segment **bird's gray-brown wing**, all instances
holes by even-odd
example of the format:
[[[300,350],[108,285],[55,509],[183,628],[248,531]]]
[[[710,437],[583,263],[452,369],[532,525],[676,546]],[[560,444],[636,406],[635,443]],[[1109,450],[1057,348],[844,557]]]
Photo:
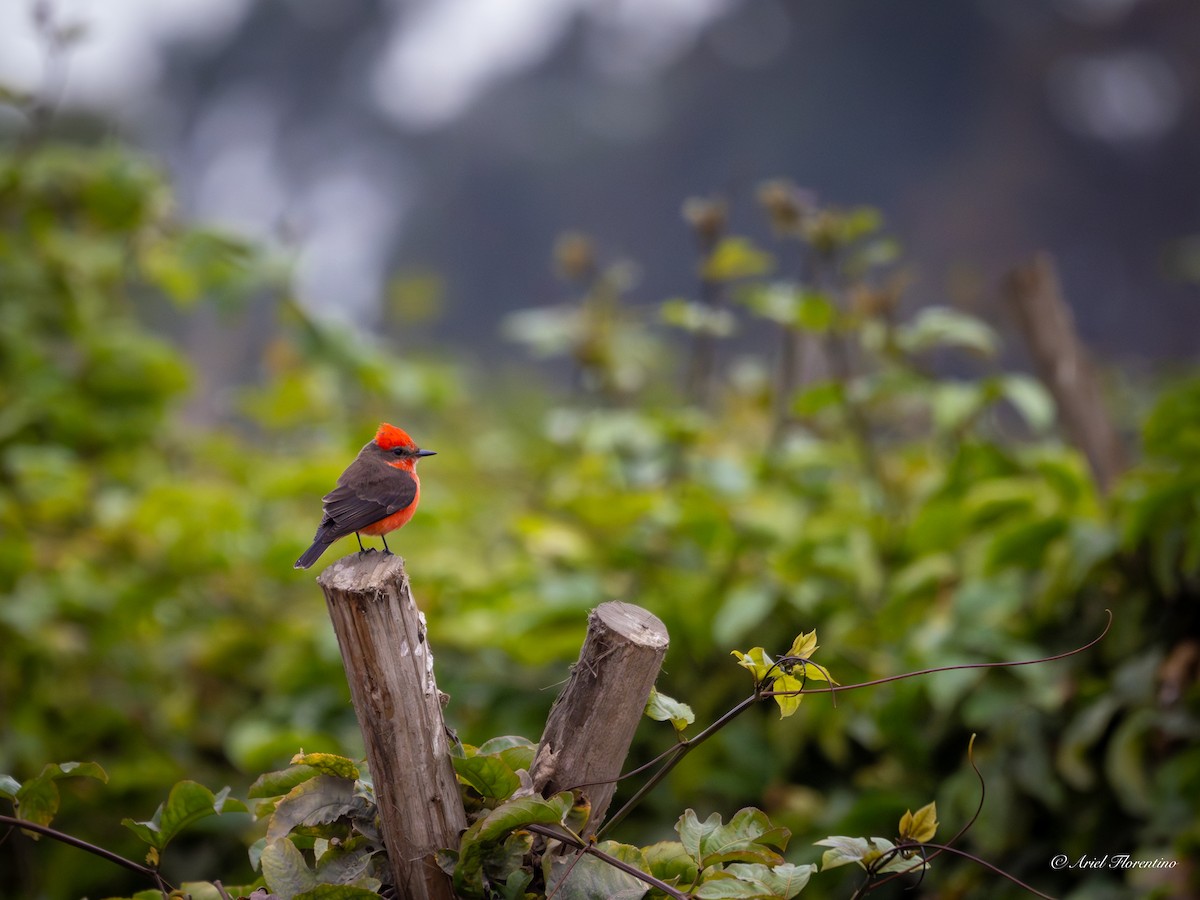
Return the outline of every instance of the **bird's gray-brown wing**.
[[[417,495],[417,483],[412,474],[388,465],[385,460],[362,455],[339,477],[337,486],[323,498],[324,515],[315,535],[314,541],[332,541],[358,531],[410,505]]]

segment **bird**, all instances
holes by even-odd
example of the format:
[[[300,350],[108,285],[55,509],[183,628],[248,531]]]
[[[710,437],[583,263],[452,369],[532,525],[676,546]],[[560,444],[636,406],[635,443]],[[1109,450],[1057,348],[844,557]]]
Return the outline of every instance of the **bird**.
[[[310,568],[334,541],[353,533],[358,540],[360,552],[366,552],[361,539],[362,534],[382,537],[385,553],[391,553],[384,535],[407,524],[416,510],[420,497],[420,482],[416,472],[416,464],[421,458],[437,454],[431,450],[421,449],[405,431],[388,423],[381,423],[373,439],[363,447],[356,458],[337,479],[336,487],[323,497],[323,515],[311,545],[296,561],[294,569]]]

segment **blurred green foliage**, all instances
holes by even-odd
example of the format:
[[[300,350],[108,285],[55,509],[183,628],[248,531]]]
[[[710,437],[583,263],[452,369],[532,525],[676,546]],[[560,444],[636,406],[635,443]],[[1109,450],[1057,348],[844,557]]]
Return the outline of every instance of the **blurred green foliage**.
[[[1082,456],[1055,437],[1053,404],[1035,380],[1003,369],[1000,336],[985,321],[942,306],[905,314],[895,246],[872,211],[827,209],[779,181],[759,195],[778,246],[727,233],[727,216],[687,212],[700,240],[695,294],[651,311],[628,302],[635,271],[574,234],[557,248],[568,295],[562,306],[515,315],[506,333],[548,359],[550,378],[457,361],[448,353],[399,352],[403,340],[342,332],[309,316],[260,249],[179,223],[156,167],[119,147],[47,144],[0,151],[0,770],[28,780],[50,760],[96,760],[110,776],[102,796],[88,780],[64,786],[59,827],[134,857],[136,836],[113,834],[119,816],[146,817],[180,778],[243,792],[253,778],[304,750],[362,755],[336,645],[311,575],[290,568],[315,526],[321,496],[381,419],[401,424],[440,455],[426,463],[421,513],[396,541],[426,613],[451,723],[473,745],[499,733],[535,736],[579,646],[588,609],[609,598],[638,602],[665,620],[673,640],[660,687],[691,705],[701,728],[745,695],[744,675],[728,653],[737,645],[783,654],[796,634],[819,627],[825,659],[843,684],[946,664],[1039,657],[1086,643],[1114,612],[1111,635],[1091,653],[1043,666],[946,674],[810,702],[785,722],[764,708],[742,716],[673,771],[619,838],[642,843],[668,837],[683,808],[726,816],[755,804],[796,835],[787,858],[800,865],[821,859],[803,836],[874,833],[935,797],[946,834],[974,813],[978,786],[963,757],[973,731],[988,804],[963,845],[1042,889],[1069,896],[1171,896],[1198,890],[1200,772],[1197,599],[1200,582],[1200,380],[1165,389],[1144,423],[1143,458],[1109,498],[1098,495]],[[275,320],[224,421],[197,424],[184,414],[194,366],[164,334],[216,303],[233,329],[266,303]],[[55,898],[133,891],[125,873],[59,845],[12,835],[0,847],[0,897]],[[168,878],[252,880],[243,849],[259,835],[237,815],[204,820],[214,832],[175,843]],[[1166,887],[1142,873],[1051,871],[1050,857],[1112,852],[1180,859]],[[1012,888],[979,869],[942,860],[931,875],[945,896],[1009,896]],[[427,322],[440,289],[429,279],[396,295]],[[671,729],[646,726],[630,766],[670,745]],[[806,896],[846,896],[853,883],[834,875],[810,883]]]

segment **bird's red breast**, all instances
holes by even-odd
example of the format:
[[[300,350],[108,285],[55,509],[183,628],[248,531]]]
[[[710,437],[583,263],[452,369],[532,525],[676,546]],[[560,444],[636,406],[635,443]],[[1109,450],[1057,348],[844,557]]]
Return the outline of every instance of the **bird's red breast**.
[[[388,463],[391,467],[401,469],[410,473],[415,489],[411,503],[407,506],[365,527],[359,529],[359,533],[376,536],[386,534],[405,525],[413,516],[417,508],[420,497],[420,483],[416,473],[414,459],[395,463]]]

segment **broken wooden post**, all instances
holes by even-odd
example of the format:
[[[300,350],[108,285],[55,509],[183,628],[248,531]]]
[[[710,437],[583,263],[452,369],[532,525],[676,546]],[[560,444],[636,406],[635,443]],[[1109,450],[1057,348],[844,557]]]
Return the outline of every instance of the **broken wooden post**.
[[[1126,451],[1106,407],[1099,381],[1076,330],[1070,309],[1063,297],[1054,262],[1048,254],[1041,253],[1032,262],[1011,271],[1003,283],[1003,292],[1031,354],[1040,379],[1054,397],[1070,441],[1086,455],[1097,485],[1106,492],[1127,466]]]
[[[399,896],[409,900],[453,900],[452,885],[435,860],[437,850],[457,847],[460,833],[467,823],[449,753],[448,739],[442,713],[442,697],[434,680],[433,659],[426,638],[425,616],[415,606],[402,558],[390,554],[368,553],[348,555],[323,571],[317,580],[324,592],[345,667],[375,789],[382,834]]]
[[[604,603],[590,614],[586,638],[569,680],[552,707],[531,772],[534,788],[546,795],[577,786],[591,803],[591,816],[582,834],[592,834],[604,819],[635,732],[669,644],[667,629],[655,615],[635,605],[616,601]]]

